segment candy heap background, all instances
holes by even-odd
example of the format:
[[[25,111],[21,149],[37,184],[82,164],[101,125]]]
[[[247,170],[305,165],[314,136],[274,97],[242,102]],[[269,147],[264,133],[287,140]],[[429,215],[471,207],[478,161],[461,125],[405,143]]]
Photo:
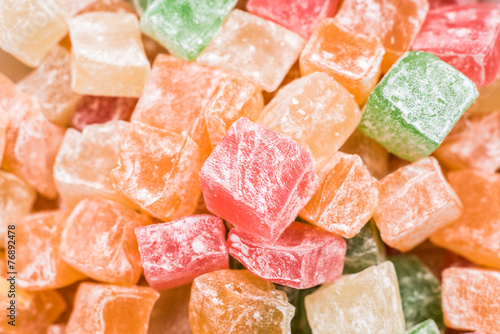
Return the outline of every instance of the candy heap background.
[[[500,177],[496,172],[500,167],[500,5],[468,0],[260,0],[101,0],[3,0],[0,4],[0,202],[0,237],[5,240],[0,263],[0,308],[7,315],[10,271],[16,270],[16,328],[2,312],[0,333],[156,333],[333,333],[430,334],[467,332],[500,333]]]

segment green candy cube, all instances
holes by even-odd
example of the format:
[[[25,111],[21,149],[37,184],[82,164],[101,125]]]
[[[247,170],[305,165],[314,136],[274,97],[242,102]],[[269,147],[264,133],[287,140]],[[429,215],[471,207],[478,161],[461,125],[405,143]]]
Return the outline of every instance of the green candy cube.
[[[408,161],[414,161],[431,154],[440,144],[466,110],[477,98],[478,92],[473,82],[460,72],[435,56],[425,52],[417,51],[405,53],[393,66],[372,92],[367,102],[359,128],[363,133],[377,141],[392,153]]]
[[[149,1],[147,8],[141,17],[141,28],[143,32],[156,40],[166,48],[172,54],[180,58],[188,60],[195,60],[216,34],[227,16],[235,5],[238,0],[157,0],[153,2]]]
[[[404,334],[440,334],[440,332],[435,322],[431,319],[429,319],[407,330]]]
[[[417,257],[403,255],[388,258],[394,265],[397,274],[404,315],[405,318],[406,328],[412,327],[428,319],[432,319],[441,330],[445,328],[441,303],[441,286],[439,281],[432,273]]]

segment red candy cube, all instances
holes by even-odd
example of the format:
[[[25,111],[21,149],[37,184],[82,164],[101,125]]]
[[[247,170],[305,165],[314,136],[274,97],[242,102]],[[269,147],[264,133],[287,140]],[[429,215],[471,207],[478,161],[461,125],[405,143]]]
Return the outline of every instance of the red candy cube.
[[[254,236],[274,243],[293,221],[299,212],[311,198],[319,186],[319,180],[315,172],[311,154],[294,141],[274,131],[267,129],[244,118],[240,118],[231,127],[222,141],[214,150],[201,169],[200,178],[205,204],[209,211],[232,223],[235,227]]]
[[[167,289],[189,283],[202,274],[222,269],[228,269],[229,265],[228,254],[225,245],[225,228],[221,219],[210,215],[194,215],[171,222],[135,228],[135,232],[138,242],[145,276],[150,286],[158,290]]]
[[[413,50],[419,50],[431,53],[453,66],[475,82],[477,86],[484,86],[494,81],[500,66],[500,6],[491,4],[473,4],[464,6],[447,6],[430,11],[413,46]]]
[[[244,265],[252,273],[266,280],[298,289],[306,289],[321,284],[334,281],[341,276],[346,252],[346,242],[341,238],[335,235],[318,229],[308,225],[295,222],[284,232],[275,244],[264,242],[236,229],[230,231],[227,244],[229,253]]]

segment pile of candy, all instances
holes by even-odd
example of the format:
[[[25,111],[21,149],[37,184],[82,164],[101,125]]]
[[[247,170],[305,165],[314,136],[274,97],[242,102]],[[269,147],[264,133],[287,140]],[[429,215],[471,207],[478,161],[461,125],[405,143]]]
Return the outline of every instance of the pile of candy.
[[[0,235],[2,239],[0,269],[0,332],[28,334],[341,333],[381,334],[500,333],[500,173],[500,22],[500,5],[476,0],[347,0],[7,0],[2,0],[0,8]]]

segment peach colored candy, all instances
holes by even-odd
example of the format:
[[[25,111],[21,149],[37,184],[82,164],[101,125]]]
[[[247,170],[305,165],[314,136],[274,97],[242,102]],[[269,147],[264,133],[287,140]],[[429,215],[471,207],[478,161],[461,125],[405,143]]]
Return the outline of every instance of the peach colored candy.
[[[129,13],[136,14],[134,8],[125,0],[66,0],[67,12],[70,16],[74,16],[89,12],[124,12]]]
[[[66,325],[64,324],[54,324],[47,327],[47,329],[46,334],[66,334]]]
[[[60,251],[61,235],[66,224],[66,220],[69,214],[68,210],[61,210],[57,211],[48,211],[29,215],[19,220],[16,226],[17,258],[18,285],[22,288],[33,290],[42,290],[58,288],[69,285],[85,277],[84,275],[78,272],[63,261]]]
[[[111,171],[111,175],[117,188],[145,211],[157,218],[167,221],[176,219],[191,214],[195,211],[201,191],[198,174],[201,167],[200,152],[195,142],[188,136],[167,131],[137,122],[132,122],[123,142],[122,143],[117,167]]]
[[[381,237],[386,244],[403,252],[410,250],[428,238],[433,232],[459,218],[462,212],[462,205],[459,199],[444,177],[436,159],[432,157],[426,157],[403,167],[388,175],[381,180],[381,189],[379,203],[373,217],[381,233]]]
[[[186,133],[197,143],[200,149],[202,159],[205,160],[211,152],[211,147],[204,116],[203,111],[217,88],[221,79],[227,75],[222,70],[206,67],[193,62],[189,62],[166,55],[159,55],[154,62],[152,72],[141,97],[132,116],[132,121],[137,121],[179,134]]]
[[[322,72],[317,72],[293,81],[281,89],[269,104],[262,110],[257,122],[267,128],[281,133],[295,140],[303,147],[309,150],[314,158],[316,170],[320,169],[342,145],[355,129],[360,120],[361,116],[358,106],[349,92],[332,78]]]
[[[493,173],[500,168],[500,110],[493,113],[481,116],[470,117],[464,116],[448,135],[439,147],[433,154],[446,166],[451,169],[465,169],[469,168],[483,171]]]
[[[344,0],[335,18],[338,23],[348,29],[358,34],[380,38],[384,47],[386,52],[382,64],[382,73],[387,72],[400,56],[408,50],[415,39],[424,21],[429,8],[429,4],[427,0]]]
[[[301,74],[306,75],[318,71],[325,72],[341,84],[353,95],[359,105],[363,105],[377,83],[380,76],[382,61],[385,51],[379,39],[373,36],[365,36],[352,31],[338,24],[335,19],[328,18],[321,21],[306,45],[300,57],[300,64]]]
[[[74,309],[71,315],[66,328],[67,333],[91,334],[98,333],[110,333],[147,334],[150,314],[155,302],[159,296],[158,292],[148,287],[133,286],[129,287],[111,285],[88,283],[81,283],[76,294]]]
[[[442,296],[443,309],[445,322],[448,327],[465,330],[466,329],[483,331],[489,333],[497,333],[500,326],[500,272],[491,270],[470,268],[448,268],[443,273]]]
[[[203,111],[212,148],[214,148],[222,139],[231,125],[241,117],[245,117],[254,122],[264,106],[263,96],[259,88],[250,80],[236,73],[230,73],[226,78],[222,79],[219,86],[209,102]]]
[[[75,207],[68,219],[62,235],[60,249],[63,259],[74,268],[96,280],[114,284],[132,285],[137,283],[142,272],[138,247],[134,232],[135,227],[144,226],[150,222],[148,216],[139,214],[132,209],[113,201],[97,198],[86,198]]]
[[[7,114],[0,108],[0,166],[1,166],[5,150],[7,133],[8,126],[9,122],[9,118]]]
[[[337,152],[318,173],[320,180],[320,187],[312,198],[300,213],[301,217],[318,227],[346,238],[353,238],[368,221],[371,217],[378,203],[379,191],[379,182],[371,175],[359,156]]]
[[[37,101],[41,111],[48,120],[62,126],[66,126],[69,122],[76,106],[80,98],[80,96],[71,90],[71,59],[70,54],[66,49],[61,46],[56,46],[47,56],[42,62],[39,67],[18,83],[18,89],[31,96]]]
[[[467,109],[466,114],[477,115],[490,113],[495,111],[500,110],[500,70],[498,74],[494,81],[486,86],[478,88],[479,95],[474,104]]]
[[[191,284],[187,284],[176,288],[161,291],[160,296],[153,309],[150,317],[148,334],[164,334],[168,333],[183,334],[190,334],[192,333],[189,321],[189,302],[190,298]]]
[[[439,230],[431,236],[430,240],[435,244],[458,254],[475,263],[500,269],[500,179],[500,175],[496,174],[470,170],[461,170],[448,173],[448,177],[450,184],[456,192],[463,204],[464,211],[461,217],[451,224]]]
[[[18,82],[27,75],[34,69],[29,67],[21,62],[16,58],[10,54],[0,49],[0,72],[9,78],[16,83]]]

